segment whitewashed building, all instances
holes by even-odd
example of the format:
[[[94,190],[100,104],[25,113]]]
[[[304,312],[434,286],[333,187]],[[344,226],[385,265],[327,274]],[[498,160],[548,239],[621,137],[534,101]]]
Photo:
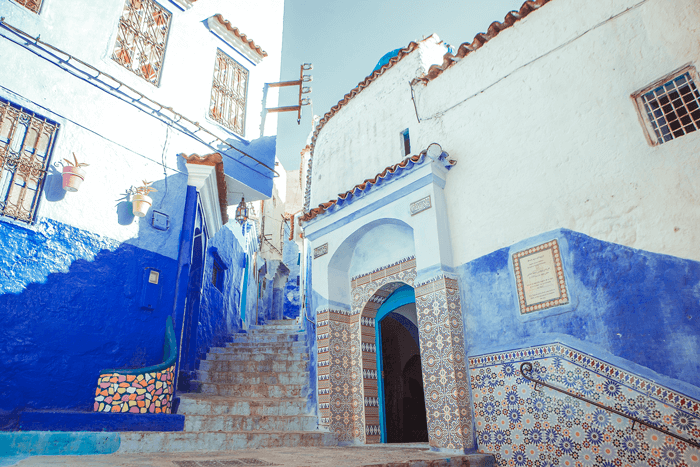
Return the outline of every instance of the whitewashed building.
[[[346,442],[427,441],[435,448],[494,452],[499,465],[650,464],[698,463],[699,369],[700,256],[697,247],[700,123],[698,5],[694,0],[616,0],[610,1],[540,0],[530,2],[452,51],[436,35],[408,45],[358,85],[319,121],[310,148],[302,229],[309,249],[308,313],[317,321],[317,393],[320,418]],[[591,404],[587,400],[657,425],[666,433],[645,426],[631,430],[632,421]],[[418,354],[422,371],[422,392],[409,388]],[[534,384],[526,378],[543,381],[587,399],[582,400]],[[421,416],[428,434],[409,432]],[[411,401],[424,400],[422,415]],[[385,337],[405,344],[387,347]]]

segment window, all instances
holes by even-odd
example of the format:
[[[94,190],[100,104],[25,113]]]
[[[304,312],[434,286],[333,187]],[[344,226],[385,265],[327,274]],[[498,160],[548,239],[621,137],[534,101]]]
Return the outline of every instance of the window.
[[[221,292],[223,292],[224,272],[223,268],[215,261],[213,265],[212,276],[212,284]]]
[[[166,10],[152,0],[126,0],[123,13],[120,19],[118,32],[112,59],[130,71],[156,86],[159,84],[171,17],[171,13]]]
[[[403,131],[400,133],[403,151],[403,155],[406,156],[410,155],[411,151],[410,148],[410,141],[409,130],[408,128]]]
[[[681,70],[632,95],[635,100],[639,111],[644,121],[647,134],[652,144],[661,144],[695,131],[700,127],[700,96],[696,84],[697,78],[694,68],[686,67]]]
[[[0,98],[0,215],[31,224],[35,219],[36,212],[58,126],[58,124]]]
[[[38,14],[40,10],[42,2],[42,0],[13,0],[18,4],[23,6],[29,10],[33,12]]]
[[[246,101],[248,78],[248,71],[238,63],[219,49],[217,50],[209,111],[209,116],[213,119],[240,136],[244,136],[245,124]]]

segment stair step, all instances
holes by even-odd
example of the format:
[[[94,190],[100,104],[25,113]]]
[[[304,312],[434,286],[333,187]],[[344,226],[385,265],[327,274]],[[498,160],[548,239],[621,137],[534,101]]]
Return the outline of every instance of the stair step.
[[[338,444],[334,435],[328,432],[223,432],[217,431],[215,432],[129,432],[120,434],[121,442],[119,453],[170,452],[201,451],[223,451],[280,447],[315,446],[334,446]]]
[[[229,397],[204,394],[182,394],[178,413],[186,415],[186,420],[189,415],[231,415],[254,416],[303,416],[307,414],[306,408],[307,402],[305,398],[284,398],[274,399]]]
[[[259,348],[266,349],[291,350],[306,349],[306,343],[301,341],[279,342],[261,342],[249,341],[247,342],[233,342],[227,343],[225,347],[215,347],[218,348],[228,348],[245,349],[257,351]]]
[[[299,345],[290,345],[295,343],[286,343],[276,344],[272,343],[250,344],[233,343],[235,344],[230,344],[225,347],[214,347],[210,349],[209,353],[243,353],[247,352],[252,353],[280,354],[282,355],[302,352],[306,354],[306,346],[302,343],[298,343]]]
[[[296,319],[283,319],[279,320],[268,320],[265,325],[280,325],[295,326],[299,326]]]
[[[278,342],[287,342],[304,341],[300,336],[304,335],[299,333],[291,334],[264,334],[260,333],[250,334],[241,334],[232,335],[230,342],[235,343],[241,342],[242,343],[255,343]]]
[[[200,393],[205,394],[212,394],[222,396],[242,397],[263,398],[287,398],[302,397],[306,395],[306,384],[240,384],[214,383],[198,381],[192,381],[200,384]]]
[[[234,353],[207,353],[207,361],[271,361],[271,355],[275,361],[308,361],[309,357],[308,353],[280,354],[255,353],[251,352]]]
[[[304,384],[308,383],[309,375],[308,371],[276,372],[258,372],[226,371],[202,371],[201,368],[198,372],[198,380],[203,382],[237,384]]]
[[[303,330],[302,326],[276,325],[251,325],[248,329],[248,333],[254,332],[257,333],[293,333],[302,332]]]
[[[315,416],[255,416],[233,415],[187,415],[184,430],[192,432],[201,431],[224,431],[228,432],[243,431],[279,431],[283,432],[296,431],[313,431],[317,429],[317,420]]]
[[[218,372],[272,372],[276,371],[283,372],[307,371],[308,366],[308,362],[304,360],[287,360],[279,361],[275,359],[267,359],[258,361],[228,360],[219,359],[217,360],[204,360],[200,362],[199,370],[207,372],[209,371]]]

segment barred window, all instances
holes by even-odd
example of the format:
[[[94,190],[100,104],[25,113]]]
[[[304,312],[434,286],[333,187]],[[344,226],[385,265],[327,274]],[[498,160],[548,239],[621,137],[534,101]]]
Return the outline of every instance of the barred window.
[[[661,144],[695,131],[700,128],[700,94],[696,85],[694,68],[686,67],[681,71],[663,79],[663,83],[657,82],[633,95],[637,103],[639,111],[645,120],[647,133],[652,144]]]
[[[35,219],[36,212],[52,149],[58,128],[58,124],[0,98],[0,215],[28,223],[32,223]]]
[[[112,59],[130,71],[156,86],[159,84],[171,17],[171,13],[152,0],[126,0],[120,22]]]
[[[219,49],[217,51],[209,110],[209,117],[220,123],[242,137],[245,130],[245,119],[248,76],[248,71],[238,63]]]
[[[42,0],[13,0],[18,4],[23,6],[29,10],[33,12],[38,14],[40,10],[42,2]]]

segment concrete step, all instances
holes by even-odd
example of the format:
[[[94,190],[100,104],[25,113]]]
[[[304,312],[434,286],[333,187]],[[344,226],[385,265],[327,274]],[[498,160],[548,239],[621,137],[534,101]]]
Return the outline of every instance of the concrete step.
[[[301,326],[277,325],[251,325],[248,329],[248,333],[302,333],[303,329]]]
[[[192,381],[200,384],[200,393],[234,397],[267,398],[292,398],[305,396],[307,391],[305,389],[306,385],[298,384],[239,384],[213,383],[198,381]]]
[[[227,451],[243,449],[254,449],[278,447],[316,446],[337,446],[337,440],[333,434],[326,432],[261,432],[257,431],[249,432],[218,432],[132,432],[120,434],[121,442],[119,453],[170,452],[201,451]]]
[[[307,402],[305,398],[286,398],[274,399],[230,397],[205,394],[182,394],[178,413],[187,417],[191,415],[230,415],[253,416],[305,416]]]
[[[235,432],[236,431],[278,431],[282,432],[297,431],[315,431],[317,428],[317,418],[313,416],[245,416],[223,415],[187,415],[184,431],[204,431],[208,432],[217,431]]]
[[[243,342],[227,343],[225,347],[216,347],[218,348],[227,349],[232,348],[243,350],[258,351],[258,349],[274,349],[280,351],[287,351],[285,352],[304,350],[306,346],[305,342],[300,341],[280,342],[255,342],[251,341],[249,342]]]
[[[228,360],[205,360],[200,362],[199,370],[207,372],[273,372],[277,371],[282,372],[308,371],[308,361],[304,360],[278,360],[271,358],[258,361]]]
[[[236,343],[248,343],[287,342],[304,341],[303,334],[299,333],[289,334],[265,334],[261,333],[249,334],[241,334],[232,335],[229,342]]]
[[[206,371],[198,370],[198,380],[203,382],[216,383],[241,384],[296,384],[303,385],[308,383],[309,375],[308,371],[280,372],[267,372],[213,371]]]
[[[268,320],[265,325],[279,325],[296,326],[298,327],[299,325],[296,320],[297,319],[283,319],[279,320]]]
[[[280,354],[258,353],[249,352],[239,353],[213,353],[211,352],[207,354],[207,361],[223,361],[221,360],[231,361],[308,361],[309,357],[308,353]]]

